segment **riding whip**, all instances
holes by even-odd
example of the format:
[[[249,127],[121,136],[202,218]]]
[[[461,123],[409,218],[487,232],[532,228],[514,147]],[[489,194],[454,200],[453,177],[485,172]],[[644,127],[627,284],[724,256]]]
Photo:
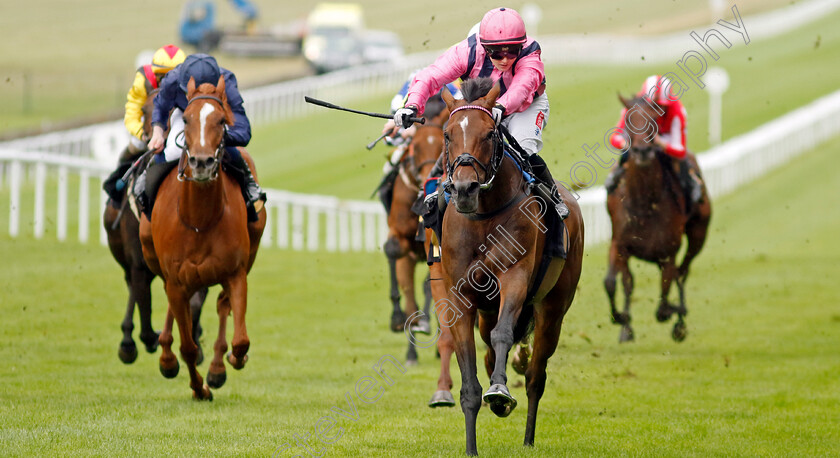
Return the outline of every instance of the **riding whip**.
[[[304,96],[305,101],[312,104],[322,106],[327,108],[339,110],[384,119],[392,119],[393,115],[379,113],[367,112],[357,110],[343,107],[324,101],[307,96]],[[412,117],[408,119],[414,123],[425,124],[425,118],[421,117]]]

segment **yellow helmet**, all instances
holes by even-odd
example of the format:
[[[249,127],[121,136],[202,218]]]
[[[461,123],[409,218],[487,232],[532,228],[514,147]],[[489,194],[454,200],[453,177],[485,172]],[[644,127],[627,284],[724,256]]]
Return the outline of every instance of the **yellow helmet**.
[[[152,59],[152,65],[154,73],[164,74],[183,62],[186,57],[185,53],[178,47],[170,44],[162,47],[155,52]]]

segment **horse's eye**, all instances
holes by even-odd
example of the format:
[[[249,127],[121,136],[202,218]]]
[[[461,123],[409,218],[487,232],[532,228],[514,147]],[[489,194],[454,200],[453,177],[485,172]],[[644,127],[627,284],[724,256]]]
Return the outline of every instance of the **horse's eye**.
[[[492,131],[488,133],[485,139],[488,141],[492,141],[494,137],[494,132]]]

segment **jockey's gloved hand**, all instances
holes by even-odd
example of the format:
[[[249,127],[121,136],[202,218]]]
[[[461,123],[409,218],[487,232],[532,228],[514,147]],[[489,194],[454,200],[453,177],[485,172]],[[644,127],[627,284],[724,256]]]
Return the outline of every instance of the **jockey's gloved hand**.
[[[416,107],[411,106],[398,109],[395,113],[393,118],[394,122],[397,127],[409,128],[414,122],[410,119],[417,116],[418,112]]]
[[[506,110],[504,106],[500,104],[496,104],[492,109],[491,113],[493,118],[496,125],[497,126],[499,125],[501,121],[505,111]]]

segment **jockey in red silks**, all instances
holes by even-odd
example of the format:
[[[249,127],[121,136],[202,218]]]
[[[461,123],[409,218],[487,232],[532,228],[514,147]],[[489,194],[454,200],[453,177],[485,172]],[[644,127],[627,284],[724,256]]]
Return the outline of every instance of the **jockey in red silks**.
[[[560,197],[545,161],[537,153],[542,149],[543,143],[541,135],[549,115],[549,104],[545,90],[546,84],[544,67],[539,44],[527,35],[523,20],[515,10],[508,8],[496,8],[486,13],[480,23],[478,32],[449,48],[431,65],[423,69],[416,74],[409,88],[404,106],[394,113],[395,126],[408,128],[413,123],[408,119],[424,112],[427,100],[441,89],[444,85],[457,79],[466,80],[471,78],[490,77],[501,85],[501,93],[492,112],[495,123],[504,125],[523,149],[540,185],[536,189],[547,198],[553,199],[555,209],[562,219],[568,215],[568,209]]]
[[[657,132],[654,138],[654,144],[662,148],[665,154],[673,160],[678,173],[680,183],[686,195],[690,197],[692,203],[699,203],[702,197],[702,188],[697,174],[691,170],[691,164],[686,160],[686,111],[683,105],[671,90],[671,81],[658,75],[651,75],[645,81],[636,97],[643,96],[655,103],[665,112],[656,118]],[[608,193],[612,193],[617,186],[625,170],[623,165],[629,155],[625,152],[621,157],[618,166],[613,169],[605,181],[604,185]],[[621,130],[613,134],[610,139],[612,146],[621,150],[627,150],[626,135],[621,135],[625,127],[625,116],[628,108],[623,108],[617,128]]]

